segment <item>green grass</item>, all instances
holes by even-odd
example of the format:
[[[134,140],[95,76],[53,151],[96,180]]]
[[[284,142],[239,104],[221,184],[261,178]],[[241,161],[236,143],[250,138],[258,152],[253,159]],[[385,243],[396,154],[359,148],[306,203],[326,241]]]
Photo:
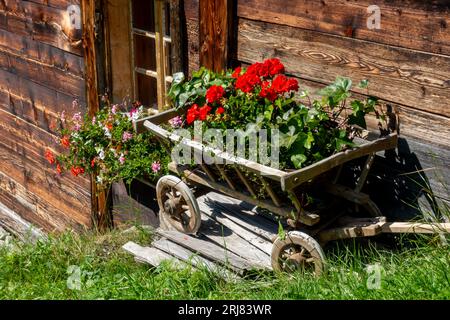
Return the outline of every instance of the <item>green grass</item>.
[[[17,244],[16,250],[10,251],[0,248],[0,299],[450,299],[450,251],[448,247],[436,245],[436,238],[422,238],[415,242],[396,240],[401,244],[408,244],[392,249],[376,249],[373,244],[365,240],[361,242],[350,241],[334,244],[326,252],[328,258],[329,270],[328,274],[318,279],[308,275],[296,274],[254,274],[245,278],[241,281],[228,283],[219,279],[212,273],[205,270],[197,271],[188,267],[176,272],[169,263],[155,269],[135,262],[132,256],[123,251],[121,247],[125,242],[132,240],[142,244],[149,243],[151,235],[141,229],[127,234],[114,231],[104,235],[89,234],[79,235],[68,232],[33,245],[29,244]],[[366,269],[369,264],[379,264],[382,268],[381,289],[368,289],[367,282],[370,275]],[[72,290],[67,288],[68,268],[72,265],[79,266],[81,271],[81,290]]]

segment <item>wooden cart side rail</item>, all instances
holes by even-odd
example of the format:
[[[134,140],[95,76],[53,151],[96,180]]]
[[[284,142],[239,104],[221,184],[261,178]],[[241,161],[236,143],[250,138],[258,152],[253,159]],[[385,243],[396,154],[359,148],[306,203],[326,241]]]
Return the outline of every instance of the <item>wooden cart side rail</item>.
[[[276,181],[281,181],[282,177],[286,175],[287,173],[283,171],[262,165],[256,162],[248,160],[244,158],[233,156],[224,151],[207,146],[205,146],[199,142],[184,138],[174,133],[168,131],[148,120],[144,121],[144,127],[145,127],[158,137],[178,143],[202,154],[214,155],[215,161],[219,160],[215,163],[234,164],[243,167],[252,172],[260,176],[263,176]]]
[[[291,190],[305,182],[344,163],[372,153],[395,148],[397,144],[398,137],[396,132],[384,137],[361,145],[354,149],[351,149],[335,154],[307,167],[291,172],[283,176],[281,180],[281,186],[283,191],[287,190]]]
[[[160,124],[166,122],[171,119],[178,115],[179,115],[179,111],[178,111],[174,109],[169,110],[158,113],[155,115],[153,115],[139,119],[133,122],[133,127],[136,133],[141,133],[146,131],[146,129],[144,125],[145,121],[149,121],[155,124]]]

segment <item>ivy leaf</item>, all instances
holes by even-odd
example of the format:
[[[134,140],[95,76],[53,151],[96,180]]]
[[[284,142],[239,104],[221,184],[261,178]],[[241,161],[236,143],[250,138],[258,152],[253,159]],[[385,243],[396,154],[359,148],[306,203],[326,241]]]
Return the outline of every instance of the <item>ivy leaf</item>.
[[[311,149],[312,144],[314,141],[314,137],[312,133],[313,132],[308,132],[307,137],[304,143],[304,147],[309,150],[310,149]]]
[[[303,154],[296,154],[291,156],[291,160],[295,167],[296,168],[298,169],[301,168],[302,164],[307,160],[307,157]]]
[[[362,80],[358,85],[358,87],[362,89],[366,89],[368,87],[369,83],[370,82],[366,79]]]

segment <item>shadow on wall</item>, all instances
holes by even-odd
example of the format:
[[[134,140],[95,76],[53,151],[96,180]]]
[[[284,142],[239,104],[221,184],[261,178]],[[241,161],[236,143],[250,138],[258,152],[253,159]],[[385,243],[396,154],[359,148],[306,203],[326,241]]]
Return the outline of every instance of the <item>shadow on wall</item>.
[[[435,183],[431,183],[429,176],[430,172],[424,169],[416,153],[412,151],[407,139],[399,137],[397,150],[386,150],[384,157],[376,157],[364,191],[367,192],[379,207],[383,214],[391,220],[409,220],[413,219],[424,218],[424,213],[429,214],[428,218],[442,219],[442,206],[438,205],[436,194],[432,187]],[[433,172],[433,179],[441,173]],[[430,170],[440,170],[434,167]]]

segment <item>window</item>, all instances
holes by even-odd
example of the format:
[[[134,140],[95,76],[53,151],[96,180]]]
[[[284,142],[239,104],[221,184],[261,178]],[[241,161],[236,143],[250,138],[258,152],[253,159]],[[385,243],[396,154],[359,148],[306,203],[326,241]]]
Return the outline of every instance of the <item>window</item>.
[[[165,94],[172,80],[171,76],[170,55],[170,26],[169,7],[167,2],[160,0],[132,0],[130,5],[131,21],[132,59],[134,97],[140,100],[144,105],[155,108],[164,106],[165,102]]]
[[[134,100],[138,100],[147,107],[161,109],[165,104],[165,96],[172,81],[172,69],[171,64],[170,9],[168,1],[160,0],[109,0],[107,11],[107,25],[109,32],[110,68],[111,86],[113,101],[118,102],[126,97]]]

